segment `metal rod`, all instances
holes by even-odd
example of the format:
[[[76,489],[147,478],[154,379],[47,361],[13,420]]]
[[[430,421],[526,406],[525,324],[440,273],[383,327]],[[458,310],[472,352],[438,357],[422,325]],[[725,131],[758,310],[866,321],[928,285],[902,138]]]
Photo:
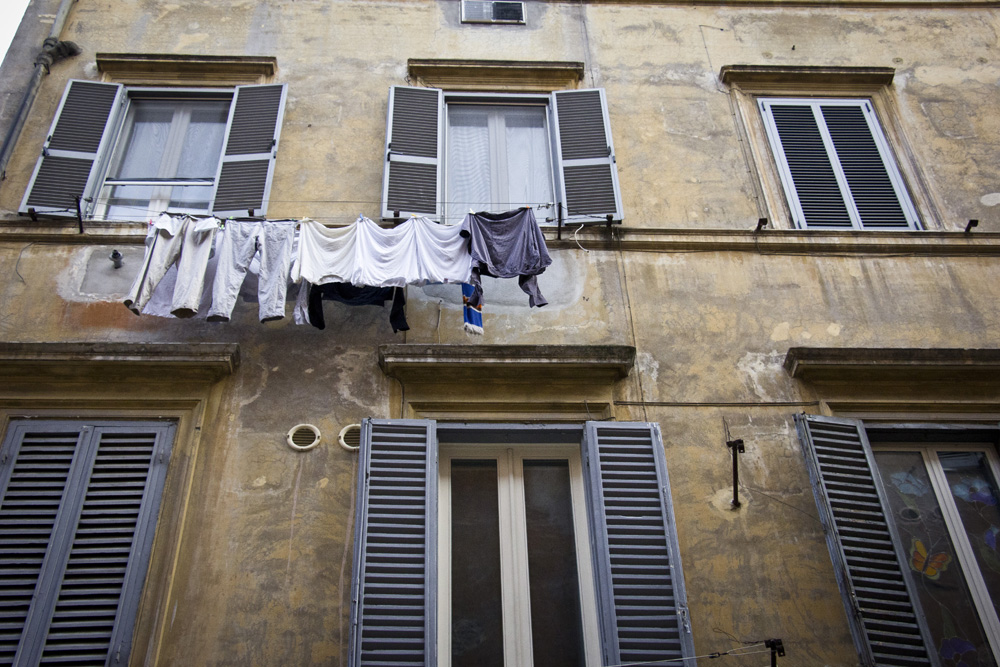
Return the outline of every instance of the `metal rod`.
[[[736,508],[741,506],[738,494],[739,479],[738,474],[738,454],[745,452],[745,447],[742,439],[727,441],[727,445],[732,451],[732,465],[733,487],[733,495],[732,506]]]

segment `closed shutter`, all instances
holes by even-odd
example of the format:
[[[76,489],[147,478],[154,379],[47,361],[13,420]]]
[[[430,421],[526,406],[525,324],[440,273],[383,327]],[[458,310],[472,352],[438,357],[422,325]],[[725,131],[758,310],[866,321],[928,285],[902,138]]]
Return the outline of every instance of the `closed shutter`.
[[[900,565],[905,558],[894,525],[886,520],[885,490],[875,470],[872,452],[860,421],[801,415],[796,420],[818,508],[854,639],[863,665],[937,665],[937,654],[925,643],[926,621]]]
[[[583,443],[583,455],[587,471],[598,606],[601,628],[604,664],[616,664],[693,658],[694,651],[662,441],[656,424],[619,422],[587,422]]]
[[[870,100],[822,100],[814,101],[763,98],[759,102],[784,189],[797,226],[803,228],[911,229],[917,227],[917,217],[887,142],[879,126]]]
[[[622,222],[623,214],[617,169],[604,89],[586,89],[554,92],[552,98],[555,152],[560,196],[566,222],[606,222],[609,215],[613,221]]]
[[[122,85],[72,80],[68,84],[19,210],[23,214],[32,209],[37,213],[49,217],[77,217],[76,198],[91,198],[98,186],[96,182],[101,166],[99,158],[106,153],[106,144],[111,141],[111,131],[124,105],[124,94]],[[81,206],[86,215],[88,205],[85,201]]]
[[[432,421],[402,420],[367,420],[363,423],[359,468],[359,495],[356,522],[349,664],[353,666],[367,665],[417,667],[436,664],[436,582],[437,448],[435,425]]]
[[[387,117],[386,142],[382,200],[382,218],[388,219],[416,214],[441,219],[441,196],[443,140],[443,92],[438,89],[395,86],[390,89]]]
[[[266,213],[287,92],[287,85],[267,85],[237,86],[227,130],[227,135],[213,195],[212,212],[218,216],[245,216],[252,210],[256,216]]]
[[[26,421],[12,423],[0,455],[0,585],[0,592],[13,603],[0,605],[0,664],[127,664],[138,603],[146,572],[174,429],[174,425],[163,423],[97,423]]]

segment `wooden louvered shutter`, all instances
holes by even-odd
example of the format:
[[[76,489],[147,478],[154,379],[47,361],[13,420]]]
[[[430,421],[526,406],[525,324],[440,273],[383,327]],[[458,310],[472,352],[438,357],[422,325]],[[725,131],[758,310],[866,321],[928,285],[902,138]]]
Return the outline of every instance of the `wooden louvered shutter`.
[[[604,88],[558,91],[552,94],[554,140],[562,213],[567,222],[605,222],[610,214],[613,221],[620,222],[624,219],[616,162]]]
[[[140,594],[146,574],[174,427],[167,423],[81,424],[77,422],[13,422],[0,454],[0,588],[14,603],[0,608],[0,664],[127,664]]]
[[[349,664],[355,667],[367,665],[417,667],[436,664],[436,590],[437,448],[435,423],[431,421],[405,420],[364,420],[362,430],[359,469],[359,495],[356,520]]]
[[[694,652],[663,447],[658,426],[654,424],[621,422],[587,422],[583,443],[583,454],[587,471],[598,606],[601,628],[604,664],[613,664],[691,658]]]
[[[112,130],[123,106],[124,94],[122,85],[72,80],[68,84],[30,181],[19,211],[26,214],[31,208],[38,214],[50,217],[77,217],[76,197],[91,198],[98,187],[97,181],[101,167],[100,160],[112,140]],[[81,203],[82,213],[87,214],[87,202]]]
[[[247,216],[250,210],[256,215],[264,215],[267,210],[275,160],[287,93],[287,85],[238,85],[235,93],[227,129],[227,135],[213,194],[212,213],[218,216]]]
[[[443,93],[440,89],[393,86],[390,90],[387,115],[386,144],[382,199],[382,218],[388,219],[416,214],[440,219],[442,209],[441,198],[443,139]]]
[[[917,216],[887,142],[880,128],[870,100],[804,100],[762,98],[759,102],[784,189],[797,226],[804,228],[911,229],[917,227]]]
[[[906,560],[894,524],[886,519],[886,496],[881,480],[877,473],[871,449],[861,423],[855,420],[799,415],[796,420],[821,520],[854,639],[863,665],[937,665],[937,654],[923,639],[928,636],[925,618],[900,564]]]

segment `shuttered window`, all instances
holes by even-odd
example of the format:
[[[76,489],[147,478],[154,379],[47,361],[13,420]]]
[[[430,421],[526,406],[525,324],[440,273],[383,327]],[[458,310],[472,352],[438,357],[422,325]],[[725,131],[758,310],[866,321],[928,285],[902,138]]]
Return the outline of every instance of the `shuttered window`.
[[[997,572],[997,536],[1000,532],[1000,464],[996,452],[998,434],[995,427],[927,425],[866,425],[857,420],[800,415],[797,424],[819,512],[850,626],[863,665],[995,664],[1000,650],[1000,576]]]
[[[789,206],[796,225],[801,228],[906,230],[918,228],[917,214],[869,99],[828,99],[760,98],[758,102]]]
[[[545,95],[449,93],[433,88],[392,87],[389,99],[383,191],[383,217],[389,219],[417,214],[457,224],[468,210],[500,212],[524,206],[554,204],[543,216],[553,223],[560,219],[568,223],[623,221],[623,211],[604,89],[560,91]]]
[[[12,421],[0,452],[0,665],[76,664],[83,665],[127,664],[139,600],[149,560],[154,530],[175,426],[161,422],[75,422],[71,421]]]
[[[49,217],[76,217],[78,197],[82,216],[113,220],[144,220],[163,212],[228,215],[262,214],[266,212],[286,94],[285,85],[238,86],[234,89],[202,90],[127,88],[120,85],[70,80],[19,211]]]
[[[496,442],[514,442],[503,426],[447,425],[450,442],[474,444],[448,445],[443,471],[439,471],[438,425],[432,421],[367,421],[363,425],[352,601],[350,665],[422,665],[439,663],[439,632],[450,655],[455,651],[504,664],[545,664],[548,646],[521,647],[518,637],[549,636],[559,655],[586,651],[588,665],[690,658],[694,653],[662,442],[658,427],[652,424],[591,422],[580,428],[517,427],[518,447],[497,453]],[[478,562],[449,551],[463,539],[467,548],[492,544],[502,551],[523,548],[527,557],[518,573],[497,574],[503,581],[491,580],[489,559],[483,551],[481,581]],[[502,605],[531,612],[512,615],[533,629],[501,627],[493,643],[503,649],[483,651],[476,643],[488,635],[476,624],[497,622],[496,614],[485,607],[488,590],[514,590],[502,596]],[[566,534],[563,549],[533,556],[532,521],[553,522],[540,531]],[[496,507],[472,507],[470,501],[440,512],[440,504],[481,494],[484,486],[496,485],[502,502]],[[471,591],[459,600],[438,600],[438,568],[448,562],[450,584],[445,589]],[[549,573],[544,567],[557,551],[566,564],[589,552],[589,562],[576,561],[577,575],[564,565]],[[562,589],[558,605],[536,592],[517,592],[542,580],[547,590]],[[598,649],[583,648],[596,638],[586,619],[596,615]],[[571,518],[579,501],[586,504],[582,524]],[[568,457],[546,447],[557,442],[575,452]],[[488,525],[502,525],[510,515],[513,521],[495,537]],[[579,575],[578,599],[566,586]],[[524,525],[525,536],[508,532],[510,526]],[[438,473],[441,477],[446,498],[438,499]],[[449,621],[438,627],[442,605]],[[476,582],[453,581],[473,573]],[[452,606],[462,621],[453,626]],[[438,533],[451,536],[438,546]],[[523,502],[509,495],[524,493]],[[558,585],[549,577],[561,574]],[[438,527],[442,515],[449,523]],[[535,607],[549,610],[539,616]]]

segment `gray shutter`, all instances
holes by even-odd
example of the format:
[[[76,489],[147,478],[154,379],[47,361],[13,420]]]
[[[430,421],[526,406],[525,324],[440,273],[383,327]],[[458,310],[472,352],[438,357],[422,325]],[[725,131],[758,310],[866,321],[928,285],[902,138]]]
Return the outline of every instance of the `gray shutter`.
[[[416,214],[441,219],[441,196],[444,110],[443,105],[443,93],[440,89],[393,86],[390,90],[387,115],[386,144],[382,199],[382,218],[403,217]]]
[[[436,603],[437,438],[434,421],[404,420],[365,420],[362,429],[359,469],[359,494],[356,519],[349,664],[353,666],[371,665],[420,667],[436,664]]]
[[[102,167],[101,160],[113,139],[111,131],[123,106],[125,95],[122,85],[72,80],[68,84],[19,210],[22,214],[33,208],[36,213],[51,217],[76,217],[76,197],[89,198],[99,188],[98,173]],[[82,204],[83,212],[87,213],[87,204]]]
[[[563,213],[567,222],[606,222],[609,214],[616,223],[624,220],[619,182],[604,88],[579,90],[559,91],[552,94],[554,141],[558,185]]]
[[[870,102],[866,100],[836,100],[812,101],[764,98],[759,102],[786,196],[796,225],[802,228],[834,228],[911,229],[917,226],[917,217],[885,138],[881,131]]]
[[[885,490],[877,474],[870,446],[860,421],[798,414],[796,421],[822,524],[852,631],[863,665],[938,665],[937,653],[923,639],[929,637],[924,616],[900,565],[905,559],[895,527],[885,516]]]
[[[18,521],[7,521],[7,512],[17,512],[26,501],[45,510],[36,531],[4,535],[5,548],[23,548],[31,554],[31,577],[25,579],[18,594],[31,587],[30,609],[15,605],[20,619],[3,617],[0,663],[7,664],[8,650],[16,650],[15,664],[62,663],[86,664],[127,663],[138,604],[145,576],[175,426],[165,423],[109,423],[41,422],[14,422],[5,442],[0,473],[0,531],[17,530]],[[19,577],[20,564],[5,560],[0,563],[2,582]],[[44,560],[38,561],[38,550],[44,549]],[[58,509],[53,516],[52,506],[58,502]]]
[[[213,194],[212,213],[218,216],[246,216],[251,209],[256,216],[266,214],[288,87],[284,84],[240,86],[236,88],[227,130],[227,135]]]
[[[693,658],[694,652],[663,447],[658,425],[646,423],[612,422],[587,422],[583,443],[591,517],[592,538],[604,664],[612,664]]]

